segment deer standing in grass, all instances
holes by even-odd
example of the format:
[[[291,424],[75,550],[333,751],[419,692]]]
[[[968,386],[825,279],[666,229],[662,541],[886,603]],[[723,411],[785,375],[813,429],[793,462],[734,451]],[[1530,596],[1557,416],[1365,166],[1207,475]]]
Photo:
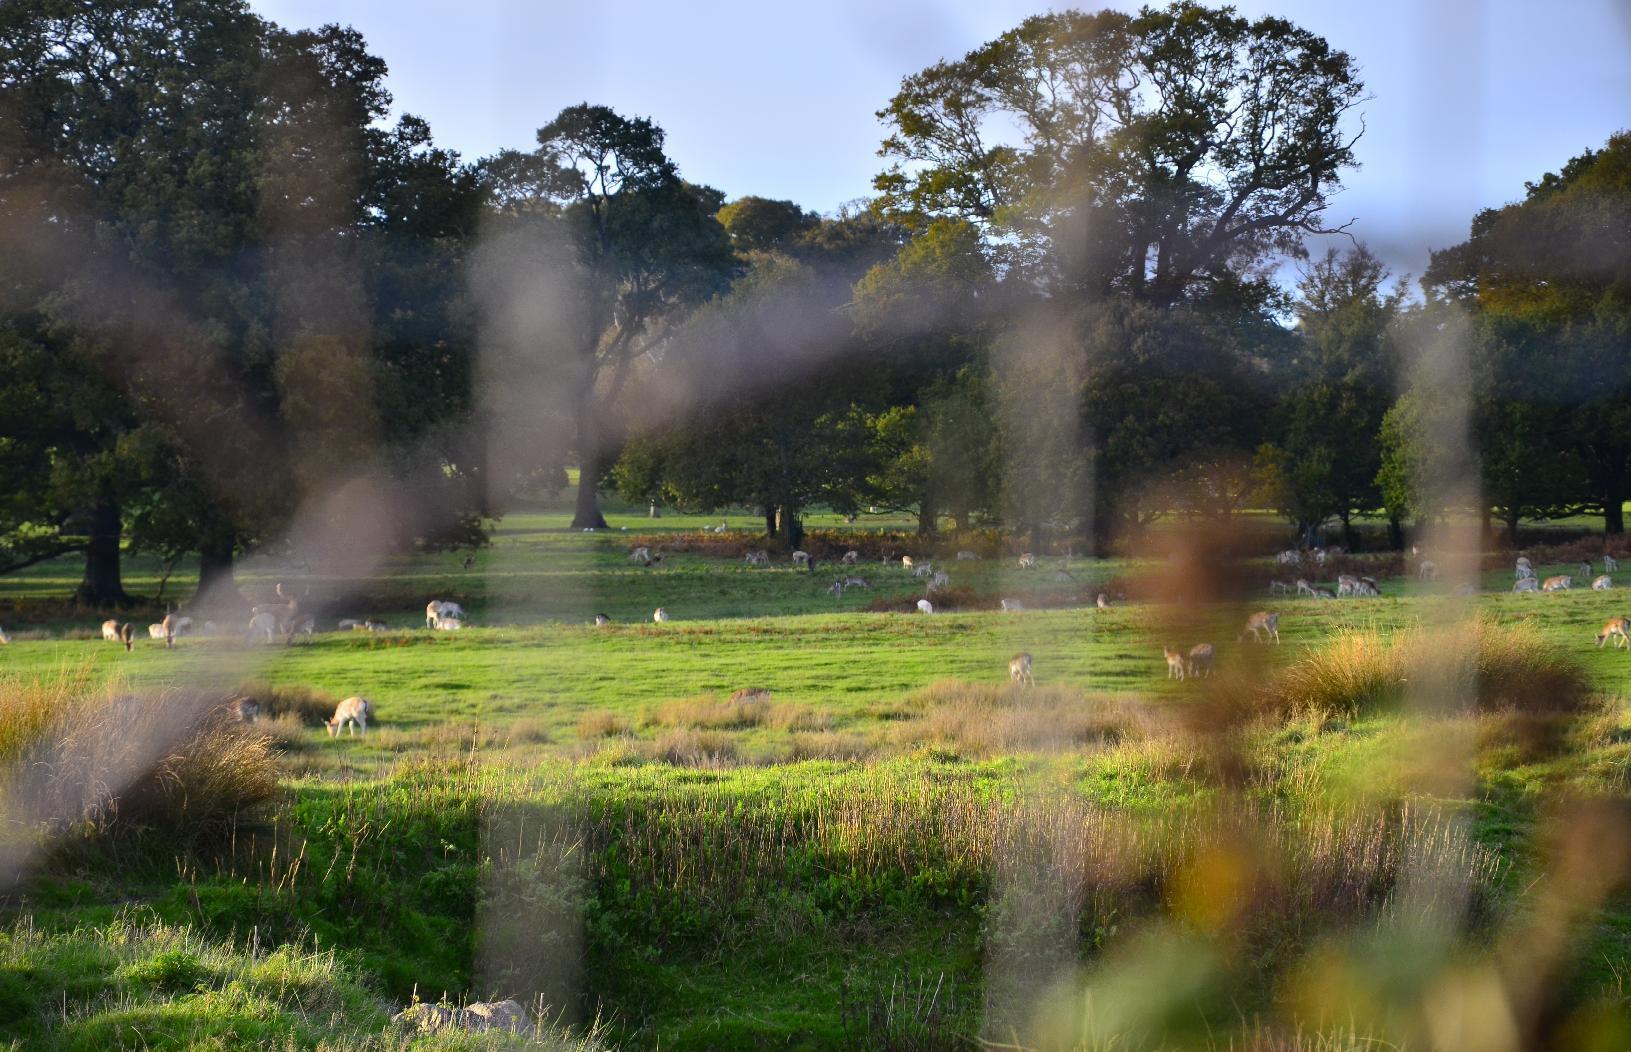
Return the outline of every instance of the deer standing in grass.
[[[1009,663],[1010,678],[1013,683],[1023,686],[1034,686],[1034,677],[1032,669],[1033,660],[1031,655],[1025,651],[1013,656]]]
[[[339,702],[333,718],[325,723],[330,737],[337,737],[340,731],[350,725],[353,735],[359,732],[365,738],[367,722],[371,715],[371,704],[367,699],[360,697],[352,697]]]
[[[1257,643],[1263,643],[1265,636],[1272,638],[1276,645],[1280,643],[1278,628],[1279,613],[1271,612],[1256,612],[1249,617],[1244,629],[1236,639],[1241,642],[1249,632]]]
[[[1186,679],[1186,668],[1185,657],[1182,651],[1163,646],[1163,653],[1168,667],[1168,678],[1182,680]]]
[[[1187,669],[1188,675],[1195,678],[1210,677],[1212,672],[1215,653],[1213,645],[1209,643],[1202,643],[1194,646],[1189,650]]]
[[[1624,617],[1614,617],[1607,621],[1600,632],[1596,636],[1597,645],[1599,649],[1604,645],[1605,641],[1612,637],[1616,648],[1631,648],[1631,621]]]
[[[1541,592],[1551,592],[1561,590],[1570,590],[1572,585],[1572,577],[1568,575],[1557,575],[1545,579],[1541,586]]]

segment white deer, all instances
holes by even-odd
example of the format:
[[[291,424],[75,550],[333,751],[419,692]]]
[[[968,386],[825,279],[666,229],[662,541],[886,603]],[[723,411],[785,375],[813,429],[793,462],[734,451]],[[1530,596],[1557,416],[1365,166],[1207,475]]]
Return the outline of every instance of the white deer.
[[[1604,591],[1612,589],[1612,580],[1611,576],[1607,574],[1603,574],[1594,579],[1591,586],[1593,590]]]
[[[933,604],[927,599],[919,599],[916,604],[916,608],[920,613],[929,614],[934,614],[934,609]]]

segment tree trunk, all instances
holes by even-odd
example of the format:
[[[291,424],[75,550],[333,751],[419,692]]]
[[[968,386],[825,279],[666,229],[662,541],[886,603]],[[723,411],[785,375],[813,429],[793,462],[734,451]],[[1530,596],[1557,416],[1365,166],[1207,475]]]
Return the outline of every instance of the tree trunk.
[[[789,550],[797,550],[801,547],[804,536],[804,529],[799,511],[795,506],[783,505],[780,510],[780,519],[781,533]]]
[[[937,510],[931,498],[926,493],[919,506],[917,532],[921,536],[931,536],[936,533],[937,515]]]
[[[602,467],[599,431],[594,422],[594,411],[590,394],[579,412],[577,442],[580,464],[580,477],[576,494],[574,517],[570,525],[574,529],[606,529],[607,525],[598,505],[598,487]]]
[[[1624,507],[1625,493],[1622,479],[1617,474],[1609,480],[1605,488],[1604,499],[1605,535],[1620,535],[1625,532],[1624,515]]]
[[[775,505],[767,503],[763,507],[763,514],[765,522],[765,530],[767,537],[773,539],[777,537],[777,509]]]
[[[1520,515],[1514,511],[1502,517],[1506,527],[1507,542],[1514,549],[1519,548],[1519,531]]]
[[[1358,542],[1352,521],[1352,510],[1345,510],[1340,513],[1340,520],[1342,524],[1343,546],[1349,553],[1357,551],[1360,546]]]
[[[121,508],[117,500],[104,496],[92,510],[84,576],[75,596],[83,603],[99,607],[130,605],[131,599],[122,586],[121,555],[120,545],[122,533]]]
[[[200,608],[229,609],[248,606],[236,586],[234,572],[234,538],[228,537],[205,540],[201,545],[199,582],[194,601]]]
[[[1388,529],[1389,543],[1392,550],[1399,551],[1404,550],[1404,535],[1401,521],[1397,516],[1391,515],[1388,518]]]

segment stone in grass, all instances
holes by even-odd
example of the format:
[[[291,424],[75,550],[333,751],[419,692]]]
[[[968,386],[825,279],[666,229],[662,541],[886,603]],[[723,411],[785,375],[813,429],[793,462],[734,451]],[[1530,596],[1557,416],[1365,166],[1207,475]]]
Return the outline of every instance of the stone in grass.
[[[528,1025],[522,1005],[511,999],[495,1002],[478,1002],[461,1009],[439,1004],[415,1002],[393,1017],[393,1021],[427,1033],[455,1030],[474,1032],[493,1030],[516,1032]]]

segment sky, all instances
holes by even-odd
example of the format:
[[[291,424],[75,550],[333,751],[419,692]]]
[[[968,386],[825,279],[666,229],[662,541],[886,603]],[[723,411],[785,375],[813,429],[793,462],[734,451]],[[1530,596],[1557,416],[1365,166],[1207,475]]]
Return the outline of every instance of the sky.
[[[250,0],[257,12],[290,29],[339,22],[355,26],[388,64],[396,109],[429,119],[438,142],[474,160],[503,148],[531,148],[536,130],[565,106],[587,101],[656,120],[684,176],[726,192],[788,199],[825,214],[870,192],[884,130],[875,117],[908,74],[971,50],[1034,14],[1061,7],[1041,0],[829,0],[811,5],[752,0],[603,0],[598,6],[547,0]],[[1400,274],[1420,275],[1431,250],[1463,241],[1474,212],[1521,198],[1525,184],[1631,125],[1631,0],[1236,0],[1242,15],[1280,14],[1355,57],[1371,98],[1361,108],[1366,131],[1357,148],[1362,168],[1349,173],[1327,216],[1333,226],[1353,219],[1352,233]],[[1082,9],[1138,6],[1085,0]]]

